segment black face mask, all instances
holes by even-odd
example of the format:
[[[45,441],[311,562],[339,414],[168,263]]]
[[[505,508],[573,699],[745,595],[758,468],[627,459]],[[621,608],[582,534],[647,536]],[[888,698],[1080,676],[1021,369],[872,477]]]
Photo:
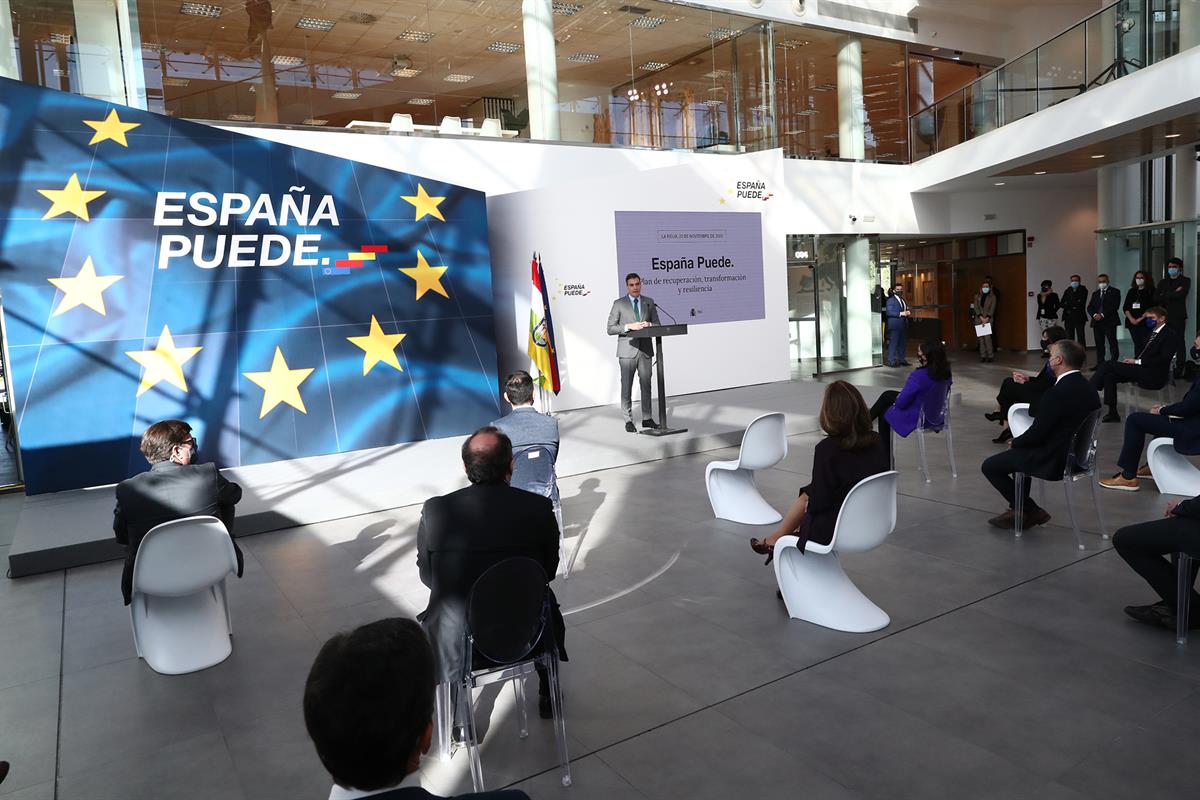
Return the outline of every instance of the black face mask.
[[[1190,356],[1192,360],[1200,362],[1200,348],[1192,347],[1190,350]]]

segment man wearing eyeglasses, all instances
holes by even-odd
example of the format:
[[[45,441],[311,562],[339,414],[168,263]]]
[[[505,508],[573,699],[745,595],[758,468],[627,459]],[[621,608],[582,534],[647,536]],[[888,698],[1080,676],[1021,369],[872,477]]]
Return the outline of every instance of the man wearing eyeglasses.
[[[126,479],[117,485],[113,527],[116,540],[126,547],[126,558],[121,582],[125,605],[131,603],[133,567],[138,548],[147,532],[161,523],[193,516],[213,516],[222,520],[228,530],[232,529],[235,504],[241,499],[242,491],[239,485],[224,478],[213,463],[194,464],[199,447],[189,424],[180,420],[165,420],[152,424],[141,437],[140,450],[150,464],[150,470]],[[243,556],[235,541],[238,577],[242,576]]]

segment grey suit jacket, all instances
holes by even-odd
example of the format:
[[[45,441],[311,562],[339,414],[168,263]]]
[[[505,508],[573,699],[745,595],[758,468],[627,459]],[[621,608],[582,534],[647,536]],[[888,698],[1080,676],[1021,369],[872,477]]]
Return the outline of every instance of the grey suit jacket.
[[[560,439],[558,422],[554,417],[541,413],[531,406],[521,406],[513,409],[511,413],[491,423],[507,435],[512,442],[515,455],[532,446],[541,445],[546,447],[556,459]]]
[[[630,297],[626,295],[614,301],[608,318],[607,331],[609,335],[618,336],[617,351],[617,358],[634,358],[643,353],[649,356],[654,356],[653,341],[649,338],[631,339],[625,331],[625,325],[638,321]],[[640,298],[643,320],[647,320],[654,325],[661,325],[654,300],[643,294]]]

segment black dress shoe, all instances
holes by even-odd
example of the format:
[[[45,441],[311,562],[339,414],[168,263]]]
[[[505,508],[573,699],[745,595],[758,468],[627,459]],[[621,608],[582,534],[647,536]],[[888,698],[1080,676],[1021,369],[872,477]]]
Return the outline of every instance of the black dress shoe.
[[[908,366],[912,365],[906,360],[904,360],[900,362],[900,366]]]
[[[1164,603],[1160,602],[1152,605],[1136,606],[1126,606],[1123,612],[1136,621],[1155,627],[1169,627],[1173,628],[1173,615],[1170,608]],[[1166,621],[1170,619],[1172,624],[1168,626]]]
[[[1116,423],[1121,422],[1121,417],[1115,410],[1111,410],[1100,420],[1105,423]]]
[[[1004,412],[998,411],[989,412],[984,415],[987,420],[995,422],[1001,422],[1006,418]]]
[[[637,433],[637,429],[633,422],[625,422],[625,431],[632,433]]]
[[[661,426],[652,419],[643,419],[642,422],[642,427],[646,429],[659,429]]]
[[[1011,429],[1005,428],[999,435],[991,441],[997,444],[1002,444],[1013,438]]]
[[[553,719],[553,709],[550,697],[546,695],[539,695],[539,703],[538,705],[539,717],[543,719]]]

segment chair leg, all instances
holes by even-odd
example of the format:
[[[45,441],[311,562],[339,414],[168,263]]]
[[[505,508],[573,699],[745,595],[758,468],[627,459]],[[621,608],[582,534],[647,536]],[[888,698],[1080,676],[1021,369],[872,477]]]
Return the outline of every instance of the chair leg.
[[[562,785],[569,788],[572,784],[565,726],[564,706],[558,672],[559,664],[556,654],[551,654],[546,661],[555,731],[557,749],[562,770]]]
[[[437,747],[436,756],[439,761],[447,762],[451,759],[454,712],[451,694],[451,684],[447,682],[437,684],[435,688],[435,732],[437,736]]]
[[[925,432],[922,427],[918,427],[916,432],[917,436],[917,445],[920,471],[926,483],[931,483],[931,479],[927,460],[925,438]]]
[[[1085,549],[1081,538],[1081,534],[1072,500],[1072,485],[1075,482],[1069,479],[1064,479],[1064,492],[1073,530],[1077,543],[1077,547],[1080,551]]]
[[[1014,473],[1013,477],[1014,481],[1014,501],[1013,505],[1014,519],[1014,533],[1016,538],[1022,537],[1023,531],[1024,505],[1024,494],[1023,487],[1025,474],[1019,473]]]
[[[528,732],[527,711],[525,694],[524,677],[520,677],[513,681],[513,685],[516,705],[519,738],[523,739],[527,738]]]
[[[954,451],[952,430],[951,426],[947,423],[944,428],[947,448],[948,459],[950,467],[952,478],[957,478],[957,471]]]
[[[1090,485],[1098,522],[1103,541],[1110,539],[1105,522],[1102,509],[1099,492],[1097,490],[1097,481],[1096,476],[1092,475],[1088,477]]]
[[[1176,637],[1177,644],[1186,646],[1189,628],[1188,621],[1192,588],[1191,563],[1192,559],[1185,553],[1179,552],[1174,557],[1177,567]]]
[[[473,787],[476,792],[484,791],[484,785],[472,696],[472,689],[469,683],[465,683],[458,686],[460,715],[464,729],[470,764]]]

